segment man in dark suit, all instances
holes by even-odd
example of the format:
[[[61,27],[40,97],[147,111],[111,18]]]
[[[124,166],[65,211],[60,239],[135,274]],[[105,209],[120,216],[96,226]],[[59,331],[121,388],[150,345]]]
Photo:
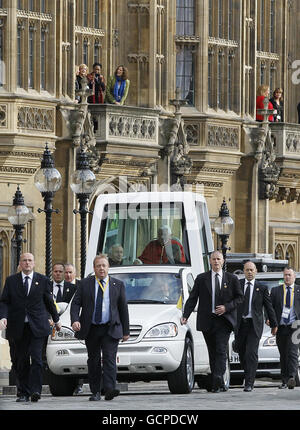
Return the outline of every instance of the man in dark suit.
[[[245,279],[240,280],[241,287],[245,297],[244,302],[237,306],[237,325],[235,333],[235,337],[236,347],[238,351],[242,368],[244,369],[245,381],[244,392],[251,392],[253,389],[258,361],[258,352],[259,342],[263,332],[264,322],[264,315],[263,311],[265,308],[272,331],[272,335],[275,335],[277,330],[277,321],[270,297],[268,287],[255,279],[257,271],[256,265],[253,262],[249,261],[244,264],[244,269]]]
[[[52,286],[53,297],[56,303],[64,302],[69,303],[71,300],[76,290],[76,286],[73,284],[64,280],[65,273],[65,269],[63,263],[57,263],[53,265],[52,274],[53,279]]]
[[[42,351],[45,337],[49,335],[51,331],[48,316],[51,315],[55,324],[57,330],[60,330],[59,317],[52,297],[50,281],[45,276],[33,271],[34,267],[34,256],[30,253],[23,253],[20,258],[19,264],[22,272],[9,276],[6,280],[0,302],[0,311],[1,325],[7,330],[6,334],[7,338],[14,340],[15,352],[17,359],[17,375],[19,382],[20,395],[17,399],[18,402],[28,402],[31,395],[31,401],[35,402],[40,399],[42,387]]]
[[[76,292],[73,300],[71,304],[71,323],[78,339],[84,339],[87,348],[88,356],[88,373],[90,388],[93,395],[88,399],[91,401],[96,401],[100,400],[102,367],[101,360],[101,352],[102,350],[103,368],[103,387],[105,394],[105,400],[111,400],[120,393],[115,387],[116,383],[116,358],[118,345],[120,338],[124,341],[128,340],[129,336],[129,322],[128,307],[125,294],[125,287],[123,282],[108,276],[109,264],[106,255],[100,255],[95,257],[93,264],[94,268],[95,276],[88,277],[82,280]]]
[[[294,270],[290,267],[286,267],[283,272],[284,284],[272,288],[271,293],[271,301],[274,308],[278,324],[278,329],[276,335],[276,341],[280,356],[282,384],[279,388],[283,389],[286,388],[293,389],[296,384],[295,377],[298,367],[299,342],[294,342],[293,335],[297,328],[292,327],[293,322],[300,319],[300,286],[295,283],[296,275]]]
[[[243,294],[237,277],[229,273],[222,271],[224,261],[222,253],[218,251],[214,251],[210,256],[211,271],[198,275],[195,281],[194,286],[184,307],[183,315],[181,322],[185,325],[191,313],[199,300],[197,315],[197,330],[202,331],[208,350],[210,367],[212,378],[212,391],[215,392],[225,391],[223,376],[226,370],[227,348],[230,334],[236,324],[236,306],[243,301]]]
[[[64,264],[64,268],[65,270],[64,277],[65,281],[70,283],[76,286],[76,288],[78,287],[80,283],[80,279],[76,278],[76,268],[74,264],[68,262]]]

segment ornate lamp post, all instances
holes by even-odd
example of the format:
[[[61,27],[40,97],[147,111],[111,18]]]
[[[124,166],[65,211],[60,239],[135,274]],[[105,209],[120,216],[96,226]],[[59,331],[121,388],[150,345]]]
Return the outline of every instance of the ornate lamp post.
[[[89,168],[89,163],[87,154],[81,146],[80,151],[77,155],[76,166],[76,170],[71,177],[71,181],[70,185],[72,190],[76,195],[79,202],[79,210],[74,209],[73,212],[75,214],[80,213],[81,229],[81,278],[85,277],[84,276],[86,261],[87,230],[87,214],[91,213],[88,209],[88,203],[90,195],[92,192],[96,182],[96,178],[93,172]]]
[[[31,217],[31,212],[24,203],[24,198],[22,194],[18,185],[13,201],[13,205],[8,209],[8,220],[13,226],[15,230],[15,240],[17,247],[17,253],[16,268],[18,266],[22,249],[22,244],[23,240],[22,235],[22,231],[27,223]]]
[[[221,242],[221,248],[224,259],[224,270],[227,271],[226,256],[227,250],[230,249],[227,245],[229,237],[232,232],[234,228],[234,220],[230,217],[228,208],[224,197],[221,207],[219,211],[219,217],[215,220],[214,225],[214,229],[217,234],[220,238]]]
[[[45,212],[46,216],[46,251],[45,266],[46,276],[51,279],[52,263],[52,212],[58,213],[60,211],[52,209],[52,203],[55,192],[61,187],[61,176],[58,170],[54,166],[54,160],[48,148],[47,142],[41,163],[41,168],[36,173],[34,179],[35,185],[42,195],[44,202],[45,202],[44,209],[38,209],[38,213]]]

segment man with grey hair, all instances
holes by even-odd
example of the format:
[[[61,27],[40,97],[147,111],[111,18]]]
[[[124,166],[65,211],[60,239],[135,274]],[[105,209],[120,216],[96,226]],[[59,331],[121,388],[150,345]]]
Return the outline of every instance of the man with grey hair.
[[[113,266],[118,266],[123,264],[123,247],[119,244],[113,244],[109,251],[109,257],[108,259],[110,267]]]
[[[293,328],[293,322],[299,320],[300,320],[300,286],[295,284],[296,274],[293,268],[286,266],[283,272],[284,282],[285,283],[271,289],[271,301],[274,308],[278,324],[278,329],[276,335],[276,341],[280,356],[282,384],[278,387],[282,389],[288,388],[293,389],[297,383],[295,379],[298,367],[299,342],[293,342],[293,334],[299,327]]]
[[[105,393],[105,400],[111,400],[119,394],[119,390],[115,388],[116,382],[116,358],[119,341],[121,339],[125,341],[129,339],[129,316],[124,284],[119,280],[108,275],[109,265],[107,257],[102,254],[96,256],[93,263],[95,275],[83,279],[75,294],[74,298],[71,305],[71,320],[72,328],[76,333],[76,338],[85,340],[88,356],[88,373],[90,388],[92,395],[89,399],[91,401],[99,401],[101,398],[101,388]]]

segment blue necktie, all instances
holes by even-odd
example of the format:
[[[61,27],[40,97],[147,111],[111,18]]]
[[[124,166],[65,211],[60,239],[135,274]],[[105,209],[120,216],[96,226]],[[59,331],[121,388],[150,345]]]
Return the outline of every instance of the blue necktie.
[[[95,313],[94,319],[96,324],[100,324],[102,319],[102,309],[103,293],[102,289],[99,284],[98,287],[98,291],[96,300]],[[104,288],[104,281],[102,280],[100,280],[101,283]]]
[[[292,307],[291,306],[291,287],[287,286],[286,301],[285,307],[286,306],[288,308]],[[284,320],[285,324],[289,324],[290,316],[290,312],[288,318],[284,318]]]

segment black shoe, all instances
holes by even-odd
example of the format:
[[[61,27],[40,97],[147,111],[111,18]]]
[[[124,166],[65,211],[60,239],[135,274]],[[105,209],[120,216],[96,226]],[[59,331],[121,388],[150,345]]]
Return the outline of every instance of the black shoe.
[[[101,399],[100,392],[96,392],[98,393],[92,394],[93,395],[89,397],[89,401],[100,401]]]
[[[288,388],[290,389],[294,389],[295,385],[296,387],[296,382],[294,377],[290,377],[287,383]]]
[[[283,383],[277,388],[282,389],[286,389],[287,388],[287,384],[285,383]]]
[[[113,390],[106,391],[105,396],[105,400],[112,400],[112,399],[120,394],[120,391],[117,389],[111,389]]]
[[[22,395],[16,399],[16,402],[29,402],[29,397],[27,396]]]
[[[34,402],[38,402],[38,401],[41,397],[40,393],[36,392],[32,393],[31,397],[31,401]]]
[[[211,392],[214,393],[220,393],[221,392],[221,388],[219,387],[217,388],[212,388]]]
[[[229,387],[228,389],[228,386],[226,386],[223,384],[220,389],[221,392],[225,392],[228,391]]]
[[[251,385],[247,385],[245,386],[243,391],[246,392],[250,392],[254,389],[253,388]]]

